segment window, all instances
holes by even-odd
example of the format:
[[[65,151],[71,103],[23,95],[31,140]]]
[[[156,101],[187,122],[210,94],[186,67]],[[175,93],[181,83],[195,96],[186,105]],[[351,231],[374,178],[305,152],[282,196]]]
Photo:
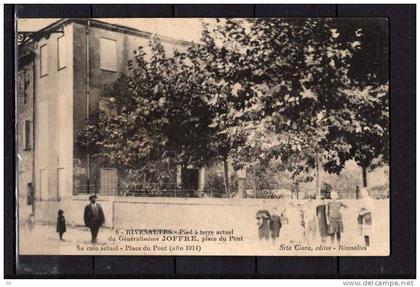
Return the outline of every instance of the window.
[[[47,46],[46,44],[40,47],[40,75],[41,77],[46,75],[48,74],[48,70],[47,51]]]
[[[34,192],[32,182],[28,182],[30,183],[27,183],[27,205],[31,205],[33,204],[34,196]]]
[[[24,103],[26,102],[25,99],[25,70],[18,72],[18,89],[19,95],[23,95],[23,99]]]
[[[23,91],[23,98],[24,104],[26,104],[28,99],[29,94],[30,80],[30,72],[26,69],[24,70],[23,83],[24,86]]]
[[[198,190],[199,186],[199,169],[195,168],[185,168],[187,169],[182,169],[181,178],[182,185],[185,189],[192,190]]]
[[[100,38],[100,69],[110,71],[117,71],[117,50],[116,41],[114,40],[104,38]]]
[[[23,130],[23,149],[28,150],[32,147],[30,145],[31,129],[31,121],[29,120],[25,120]]]
[[[58,57],[57,55],[58,61],[58,70],[62,69],[66,67],[66,45],[66,40],[65,36],[60,36],[62,37],[57,38],[57,51]]]

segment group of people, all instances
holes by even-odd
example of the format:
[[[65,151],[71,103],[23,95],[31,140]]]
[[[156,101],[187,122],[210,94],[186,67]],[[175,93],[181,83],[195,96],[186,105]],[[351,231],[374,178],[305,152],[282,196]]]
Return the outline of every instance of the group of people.
[[[316,241],[317,230],[322,243],[326,243],[329,236],[331,244],[337,243],[340,244],[341,240],[341,236],[344,231],[343,217],[341,211],[349,207],[340,200],[337,192],[333,191],[330,195],[331,200],[321,199],[321,201],[314,209],[312,205],[306,207],[302,204],[291,201],[284,207],[280,211],[276,206],[271,212],[265,209],[259,210],[256,215],[258,230],[258,236],[260,240],[272,240],[274,244],[279,240],[286,243],[307,243]],[[369,246],[372,223],[372,214],[369,208],[362,207],[357,215],[357,219],[359,234],[363,238],[365,246]]]
[[[103,210],[100,204],[96,202],[97,196],[92,194],[89,198],[90,204],[86,205],[84,212],[84,222],[86,226],[90,229],[91,235],[91,242],[96,244],[99,229],[103,224],[105,222],[105,218]],[[56,231],[59,235],[60,240],[64,240],[63,236],[66,231],[66,221],[64,215],[64,211],[59,208],[57,218]]]

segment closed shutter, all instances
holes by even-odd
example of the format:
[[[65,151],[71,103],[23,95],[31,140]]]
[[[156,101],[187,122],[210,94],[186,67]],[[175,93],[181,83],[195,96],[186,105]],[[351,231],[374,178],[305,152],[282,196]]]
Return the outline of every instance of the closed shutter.
[[[24,133],[24,147],[27,151],[28,150],[31,148],[30,140],[31,138],[31,122],[29,120],[25,120]]]
[[[62,68],[66,67],[66,58],[67,54],[66,49],[66,38],[64,35],[58,38],[57,39],[57,49],[58,57],[57,55],[58,61],[58,70],[62,69]]]
[[[40,76],[46,76],[48,73],[48,66],[47,45],[45,44],[40,47]]]
[[[100,193],[103,195],[117,195],[118,193],[118,176],[117,169],[115,168],[101,168],[100,173]]]
[[[115,40],[103,38],[100,38],[100,46],[99,44],[100,52],[100,69],[110,71],[117,71],[117,43]]]

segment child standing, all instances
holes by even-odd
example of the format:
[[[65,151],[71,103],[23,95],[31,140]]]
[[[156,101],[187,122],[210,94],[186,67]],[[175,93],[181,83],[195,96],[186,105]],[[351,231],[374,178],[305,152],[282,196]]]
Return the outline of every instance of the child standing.
[[[372,212],[374,209],[373,199],[370,197],[367,188],[363,187],[360,191],[360,195],[362,202],[363,200],[363,205],[360,210],[358,214],[357,220],[358,222],[359,233],[362,237],[366,246],[370,245],[372,229]]]
[[[371,212],[364,207],[362,207],[359,212],[357,220],[358,222],[359,232],[360,234],[363,238],[366,246],[368,247],[370,243],[370,237],[372,222],[372,217]]]
[[[59,233],[60,240],[64,240],[62,239],[64,232],[66,232],[66,223],[64,215],[64,211],[60,209],[58,210],[57,223],[56,232]]]
[[[342,203],[343,202],[338,201],[339,196],[337,192],[333,191],[330,196],[331,196],[332,201],[327,204],[327,213],[328,235],[329,233],[331,239],[331,243],[334,244],[335,237],[337,239],[337,243],[340,244],[341,238],[341,234],[344,230],[341,211],[341,207],[347,208],[347,206]]]

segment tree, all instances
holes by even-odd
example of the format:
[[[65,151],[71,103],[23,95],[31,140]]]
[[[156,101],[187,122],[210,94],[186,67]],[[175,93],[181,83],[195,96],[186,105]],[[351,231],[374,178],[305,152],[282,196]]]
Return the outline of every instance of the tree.
[[[345,136],[352,146],[351,153],[354,159],[362,169],[363,186],[367,188],[367,169],[389,163],[389,90],[388,81],[389,77],[388,70],[388,37],[387,32],[388,22],[384,19],[381,21],[369,19],[360,19],[358,22],[358,28],[356,32],[361,43],[360,48],[355,53],[352,59],[352,64],[349,71],[349,75],[353,82],[353,90],[348,91],[353,94],[355,100],[352,107],[356,112],[357,125],[353,125],[353,130]],[[348,25],[344,22],[338,20],[335,24],[345,37],[353,32],[349,30]]]
[[[324,198],[330,198],[330,195],[332,190],[332,186],[328,183],[324,182],[321,187],[321,197]]]
[[[205,38],[206,56],[212,60],[205,65],[213,81],[220,87],[209,104],[217,111],[212,123],[230,139],[232,156],[237,166],[252,158],[257,161],[280,158],[287,163],[289,157],[297,155],[306,156],[306,160],[298,161],[306,166],[297,165],[293,168],[297,171],[314,168],[317,162],[315,155],[326,153],[324,166],[332,170],[332,161],[337,172],[344,166],[344,162],[337,162],[338,158],[333,156],[332,145],[326,145],[326,138],[334,132],[333,128],[349,117],[352,111],[345,108],[348,95],[345,91],[350,87],[351,82],[347,75],[351,56],[357,47],[352,41],[344,43],[338,39],[329,19],[257,19],[247,20],[229,19],[219,25]],[[349,149],[348,144],[342,143],[343,148]]]
[[[210,103],[216,111],[220,111],[213,120],[213,125],[217,126],[230,139],[232,156],[238,167],[242,162],[257,161],[267,161],[271,158],[278,158],[287,163],[291,157],[300,158],[292,167],[294,175],[319,167],[331,173],[339,173],[343,168],[347,160],[354,159],[365,166],[370,164],[371,159],[382,155],[386,158],[387,124],[387,84],[378,85],[375,69],[369,69],[369,74],[365,78],[358,71],[363,67],[361,59],[367,60],[368,55],[363,53],[365,47],[372,47],[371,39],[357,27],[342,33],[339,28],[352,26],[337,23],[329,19],[253,19],[247,20],[230,19],[219,22],[219,25],[209,33],[204,46],[210,48],[205,55],[211,59],[207,64],[207,68],[220,88]],[[360,125],[364,126],[362,135],[358,137]],[[352,69],[355,56],[358,64]]]
[[[362,169],[362,181],[363,187],[367,187],[367,170],[370,166],[373,167],[372,162],[376,159],[383,163],[388,163],[389,159],[389,106],[388,85],[382,85],[377,87],[369,86],[362,91],[355,91],[359,96],[361,104],[355,104],[353,108],[357,111],[355,115],[357,124],[352,126],[352,130],[345,135],[347,140],[351,145],[350,155],[351,153],[354,159]]]
[[[210,146],[213,134],[213,129],[209,127],[211,120],[211,115],[205,100],[206,96],[201,87],[200,76],[195,65],[186,62],[185,54],[175,51],[174,57],[167,57],[162,45],[156,41],[152,41],[150,45],[152,51],[150,61],[146,61],[146,55],[141,46],[134,51],[135,57],[134,61],[130,63],[130,75],[121,75],[108,92],[103,95],[102,107],[98,122],[87,127],[81,136],[81,142],[88,142],[93,148],[96,157],[113,163],[128,169],[152,166],[157,162],[168,161],[185,167],[190,164],[202,165],[213,161],[214,153]]]
[[[114,96],[109,97],[110,110],[117,110],[118,115],[106,116],[96,143],[101,149],[114,150],[116,158],[123,163],[140,160],[154,160],[166,158],[185,165],[192,163],[201,164],[218,161],[224,161],[226,194],[230,193],[227,160],[232,159],[235,170],[247,163],[251,165],[269,163],[272,159],[279,160],[289,169],[293,177],[316,170],[317,178],[317,190],[319,194],[319,168],[331,173],[340,173],[347,160],[354,159],[363,167],[368,167],[374,158],[380,157],[387,160],[388,111],[387,84],[379,82],[374,74],[363,77],[352,69],[352,60],[356,57],[359,71],[362,66],[363,35],[358,28],[352,29],[328,19],[218,19],[211,25],[204,25],[201,43],[192,45],[185,52],[175,52],[174,57],[167,57],[160,43],[152,43],[152,57],[150,62],[146,62],[143,50],[139,48],[128,80],[129,98],[118,99]],[[121,137],[128,140],[126,145],[114,137]]]

